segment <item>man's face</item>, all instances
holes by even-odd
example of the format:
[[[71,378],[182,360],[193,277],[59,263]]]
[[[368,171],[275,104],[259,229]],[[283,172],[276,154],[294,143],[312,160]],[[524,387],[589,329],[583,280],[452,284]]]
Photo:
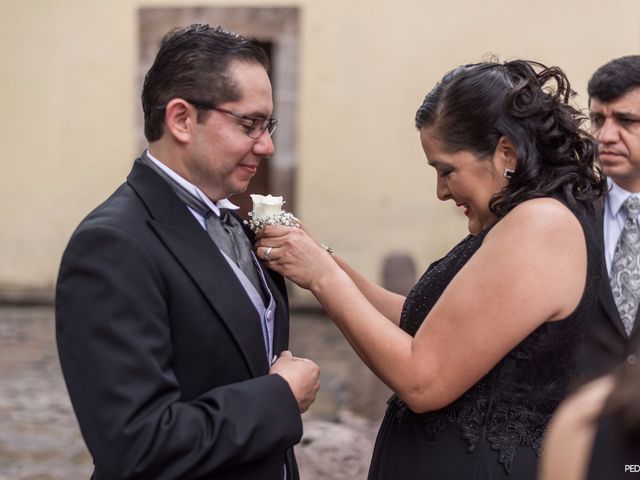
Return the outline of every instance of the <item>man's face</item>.
[[[256,139],[247,136],[247,128],[252,122],[237,118],[227,113],[211,110],[206,122],[195,125],[189,155],[185,162],[189,180],[198,187],[210,198],[215,201],[240,193],[246,190],[262,159],[271,156],[274,151],[274,144],[266,131]],[[228,75],[236,84],[240,92],[240,100],[222,103],[218,107],[246,116],[255,117],[270,118],[273,110],[271,83],[265,70],[260,64],[236,61],[231,63],[228,69]]]
[[[592,132],[598,143],[598,148],[604,173],[623,189],[633,192],[640,192],[640,87],[636,87],[618,98],[610,102],[603,102],[595,98],[591,99],[590,112]]]

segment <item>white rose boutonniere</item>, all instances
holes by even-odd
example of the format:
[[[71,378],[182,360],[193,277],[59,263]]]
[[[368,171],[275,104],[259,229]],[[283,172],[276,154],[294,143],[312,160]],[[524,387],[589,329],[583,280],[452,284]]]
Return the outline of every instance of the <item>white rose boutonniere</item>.
[[[290,213],[283,210],[282,207],[285,202],[282,196],[275,197],[270,194],[266,196],[255,194],[250,194],[253,204],[253,210],[249,214],[250,219],[247,223],[254,233],[268,225],[278,225],[294,227],[299,227],[297,219]]]

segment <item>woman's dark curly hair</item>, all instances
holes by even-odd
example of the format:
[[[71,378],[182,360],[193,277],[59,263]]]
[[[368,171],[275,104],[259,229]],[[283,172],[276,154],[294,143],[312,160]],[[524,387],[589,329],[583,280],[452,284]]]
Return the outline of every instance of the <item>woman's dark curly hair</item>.
[[[504,135],[516,148],[517,164],[513,175],[504,189],[493,197],[490,204],[491,210],[499,219],[520,203],[533,198],[561,195],[572,206],[591,205],[606,192],[606,182],[599,166],[595,140],[581,127],[586,117],[568,103],[574,94],[564,73],[557,67],[548,68],[537,62],[516,60],[504,63],[490,62],[460,66],[448,73],[426,96],[416,115],[415,123],[418,129],[433,127],[433,133],[447,152],[469,151],[483,158],[493,155],[499,140]]]

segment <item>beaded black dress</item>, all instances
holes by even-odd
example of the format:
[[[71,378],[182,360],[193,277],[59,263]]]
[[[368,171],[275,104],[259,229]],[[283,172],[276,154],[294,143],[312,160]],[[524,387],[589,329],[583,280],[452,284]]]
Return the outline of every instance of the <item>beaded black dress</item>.
[[[585,318],[596,296],[601,258],[595,213],[572,209],[582,226],[585,235],[588,259],[586,284],[580,303],[571,315],[562,320],[543,324],[520,343],[462,396],[444,409],[416,415],[395,394],[391,398],[377,438],[369,474],[369,480],[488,480],[501,479],[534,480],[543,434],[551,415],[565,395],[567,387],[574,374],[578,349],[583,335]],[[411,335],[415,333],[450,281],[480,247],[490,227],[474,236],[469,235],[440,260],[433,263],[407,296],[401,316],[400,327]]]

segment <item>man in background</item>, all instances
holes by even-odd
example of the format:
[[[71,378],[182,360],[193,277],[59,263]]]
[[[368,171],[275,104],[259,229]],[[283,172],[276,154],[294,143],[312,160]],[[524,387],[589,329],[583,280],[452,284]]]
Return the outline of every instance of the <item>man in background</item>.
[[[640,321],[638,317],[638,306],[640,299],[640,238],[638,222],[640,211],[640,55],[633,55],[613,60],[597,70],[589,81],[588,88],[592,132],[597,142],[603,170],[608,179],[610,190],[606,196],[603,209],[604,270],[598,299],[588,323],[585,341],[579,367],[581,376],[586,379],[609,372],[625,362],[632,364],[638,362],[634,353],[640,345]]]

